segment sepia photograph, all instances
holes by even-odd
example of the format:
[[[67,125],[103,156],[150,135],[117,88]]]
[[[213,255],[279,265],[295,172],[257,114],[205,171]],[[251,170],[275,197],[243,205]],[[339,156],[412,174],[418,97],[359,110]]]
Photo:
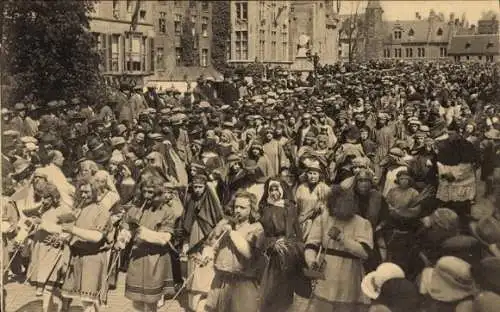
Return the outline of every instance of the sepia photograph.
[[[500,312],[500,0],[434,1],[362,0],[1,0],[0,7],[1,211],[1,312]]]

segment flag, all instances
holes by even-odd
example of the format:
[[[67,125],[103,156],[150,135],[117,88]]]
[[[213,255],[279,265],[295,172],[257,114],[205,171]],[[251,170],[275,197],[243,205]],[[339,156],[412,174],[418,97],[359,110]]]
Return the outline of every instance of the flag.
[[[137,0],[134,12],[132,16],[130,27],[130,31],[135,31],[137,27],[139,15],[140,4],[140,0]]]

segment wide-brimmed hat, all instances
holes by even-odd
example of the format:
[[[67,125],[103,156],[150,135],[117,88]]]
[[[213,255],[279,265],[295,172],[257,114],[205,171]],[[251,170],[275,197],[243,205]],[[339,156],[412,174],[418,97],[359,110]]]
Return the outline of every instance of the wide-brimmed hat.
[[[14,106],[14,110],[19,111],[25,110],[26,108],[25,104],[20,102],[18,104],[17,102]]]
[[[31,166],[31,162],[27,160],[22,158],[18,158],[18,159],[14,161],[13,165],[14,169],[14,171],[13,175],[16,176],[21,174],[22,173]]]
[[[492,245],[490,244],[500,243],[500,220],[498,220],[492,216],[489,216],[482,219],[477,222],[471,222],[470,227],[472,234],[483,244],[487,246]]]
[[[381,288],[380,294],[376,301],[388,307],[392,311],[406,311],[410,312],[415,311],[419,311],[420,296],[417,289],[416,285],[412,282],[404,278],[392,278],[384,283]]]
[[[434,268],[431,269],[430,278],[427,285],[425,285],[427,292],[433,299],[443,302],[451,302],[460,300],[473,295],[476,290],[476,286],[472,277],[470,264],[463,260],[456,257],[446,256],[439,259]]]
[[[377,299],[381,292],[382,287],[386,281],[395,278],[404,278],[405,274],[403,270],[397,265],[393,263],[387,262],[379,265],[376,270],[369,273],[364,277],[361,284],[361,288],[364,294],[368,297],[372,299]]]
[[[486,132],[485,132],[484,136],[489,139],[496,140],[500,140],[500,130],[495,129],[491,129]]]
[[[500,303],[500,295],[497,293],[492,292],[488,291],[482,291],[482,292],[475,296],[475,297],[473,301],[473,312],[495,312],[499,311]]]
[[[126,144],[126,141],[124,137],[118,136],[117,137],[113,137],[110,139],[112,147],[115,147],[122,144]]]
[[[491,256],[493,257],[487,257],[483,259],[479,263],[472,265],[472,275],[474,279],[479,285],[481,289],[495,292],[500,294],[500,258]]]

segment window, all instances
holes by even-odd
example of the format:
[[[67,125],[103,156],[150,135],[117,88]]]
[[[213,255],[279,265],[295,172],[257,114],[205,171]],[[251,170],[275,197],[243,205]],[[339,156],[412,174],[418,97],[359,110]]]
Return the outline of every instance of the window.
[[[246,31],[236,31],[236,42],[235,40],[236,48],[236,59],[243,60],[249,59],[248,58],[248,32]]]
[[[191,8],[195,8],[196,6],[196,1],[192,0],[189,0],[189,7]]]
[[[128,13],[132,13],[133,10],[132,5],[132,0],[127,0],[126,3],[127,14]]]
[[[417,52],[418,57],[425,57],[425,48],[419,48],[418,47]]]
[[[482,56],[480,54],[478,57],[478,60],[482,60]]]
[[[119,35],[112,35],[111,48],[111,63],[110,70],[114,72],[118,72],[119,70]]]
[[[127,71],[140,71],[141,69],[141,44],[142,38],[138,37],[131,37],[133,38],[127,40],[128,44],[127,49],[128,53],[127,54],[127,58],[126,65]]]
[[[271,45],[272,53],[272,59],[275,60],[277,59],[277,50],[276,41],[272,41]]]
[[[181,28],[182,15],[178,14],[175,14],[174,25],[174,30],[176,35],[180,35],[182,30]]]
[[[265,55],[265,40],[261,39],[259,42],[259,57],[260,61],[264,61]]]
[[[447,55],[447,48],[445,47],[441,47],[440,50],[440,57],[446,57]]]
[[[208,30],[209,18],[207,17],[202,17],[202,26],[201,32],[202,30],[202,36],[204,37],[208,37]]]
[[[146,16],[146,10],[140,10],[139,15],[139,19],[141,22],[145,22]]]
[[[182,48],[180,47],[176,47],[175,49],[176,65],[182,65]]]
[[[437,35],[440,36],[444,35],[443,34],[443,31],[440,27],[437,31]]]
[[[191,15],[191,22],[194,24],[196,24],[197,18],[197,16],[195,15]]]
[[[385,48],[387,49],[384,49],[384,57],[386,58],[390,58],[391,56],[390,50],[391,51],[389,48]]]
[[[154,38],[150,38],[149,41],[149,50],[150,54],[149,63],[149,70],[152,72],[156,71],[155,70],[155,57],[156,57],[155,53],[155,49]]]
[[[141,46],[141,51],[140,49],[141,57],[141,67],[142,71],[146,71],[146,47],[147,37],[142,37]]]
[[[179,0],[174,0],[174,6],[176,7],[180,7],[181,5],[181,1]]]
[[[206,11],[208,11],[209,7],[209,5],[208,1],[204,0],[202,2],[202,9]]]
[[[466,60],[470,60],[470,56],[468,54],[466,57]]]
[[[414,30],[412,29],[410,29],[408,33],[408,34],[410,37],[414,36]]]
[[[406,57],[408,58],[412,58],[413,56],[413,49],[411,48],[406,48]]]
[[[237,19],[247,20],[248,16],[248,3],[244,2],[237,2],[236,4],[235,2],[236,8],[236,15]]]
[[[494,58],[493,55],[488,55],[487,57],[486,55],[486,60],[490,62],[493,62]]]
[[[202,67],[207,67],[208,65],[208,49],[202,49],[201,53],[201,57],[200,64]]]
[[[113,0],[112,5],[112,11],[113,11],[112,13],[114,18],[117,19],[119,18],[119,1],[117,0]]]
[[[402,35],[402,32],[398,30],[399,31],[394,31],[394,39],[401,39]]]
[[[276,31],[272,31],[271,34],[274,39],[276,36]]]
[[[401,54],[402,51],[401,48],[395,48],[394,51],[394,57],[399,58],[403,57],[402,56],[402,52]]]
[[[159,32],[162,33],[166,33],[166,13],[164,12],[160,12],[159,15]]]
[[[282,46],[282,51],[283,59],[285,60],[287,59],[288,51],[288,43],[285,41],[283,41]]]

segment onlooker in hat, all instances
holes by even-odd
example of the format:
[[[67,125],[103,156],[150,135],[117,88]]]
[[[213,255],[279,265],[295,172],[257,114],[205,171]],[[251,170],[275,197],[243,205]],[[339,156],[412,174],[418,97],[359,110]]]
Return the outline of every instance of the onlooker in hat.
[[[404,271],[396,264],[389,262],[384,262],[378,266],[376,270],[371,272],[364,276],[361,284],[361,288],[364,294],[373,300],[377,299],[381,294],[382,288],[385,283],[393,279],[397,279],[399,278],[404,279],[405,275]]]
[[[404,278],[393,278],[388,280],[381,286],[380,293],[372,305],[382,305],[392,312],[416,312],[421,311],[420,308],[421,302],[418,290],[414,283]]]
[[[477,290],[475,282],[471,274],[471,266],[467,262],[455,257],[446,256],[439,259],[434,268],[427,268],[423,270],[419,284],[420,292],[424,297],[424,309],[427,311],[445,311],[455,312],[458,307],[462,305],[466,305],[465,301],[471,301]]]

